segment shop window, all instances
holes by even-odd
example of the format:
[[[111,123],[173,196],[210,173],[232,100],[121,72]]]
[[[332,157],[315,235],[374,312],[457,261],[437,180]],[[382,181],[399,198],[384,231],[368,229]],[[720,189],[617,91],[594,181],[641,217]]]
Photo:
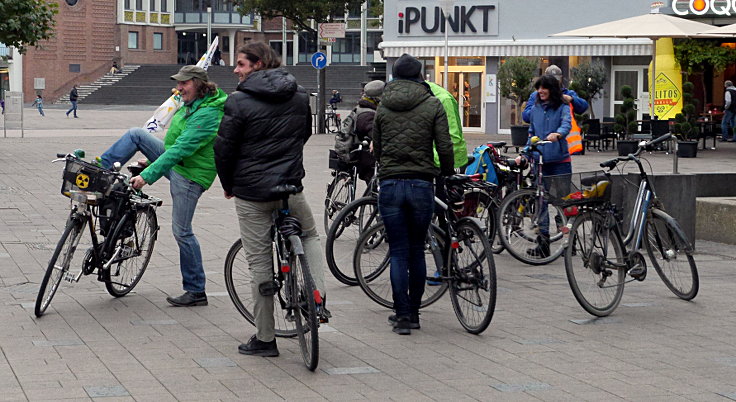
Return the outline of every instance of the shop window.
[[[131,49],[138,49],[138,32],[132,31],[128,33],[128,48]]]
[[[153,49],[156,50],[162,50],[163,48],[163,33],[154,33],[153,36]]]
[[[221,38],[222,40],[222,52],[229,52],[229,47],[230,49],[229,42],[229,37],[226,36]]]

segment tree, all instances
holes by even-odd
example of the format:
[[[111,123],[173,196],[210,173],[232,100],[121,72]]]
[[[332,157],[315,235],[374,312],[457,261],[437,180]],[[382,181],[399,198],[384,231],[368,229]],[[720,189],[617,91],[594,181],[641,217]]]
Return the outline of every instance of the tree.
[[[706,66],[711,65],[715,73],[720,73],[728,66],[736,61],[736,50],[729,47],[721,47],[719,40],[703,39],[674,39],[674,49],[675,57],[681,68],[685,74],[685,79],[688,80],[690,75],[695,75],[700,77],[701,85],[704,95],[707,90],[703,76]]]
[[[58,13],[58,5],[44,0],[0,0],[0,36],[0,43],[16,48],[20,54],[24,54],[29,46],[38,46],[39,42],[53,37],[54,15]]]
[[[627,136],[637,131],[638,125],[636,120],[637,116],[635,108],[635,102],[633,98],[633,92],[631,86],[623,85],[620,90],[623,99],[623,103],[621,106],[619,114],[615,114],[614,132],[623,134]]]
[[[497,76],[497,80],[501,95],[515,103],[515,125],[521,124],[521,106],[526,101],[533,91],[532,82],[538,67],[536,62],[523,57],[509,57],[500,67]]]
[[[691,82],[685,82],[683,85],[683,105],[682,112],[675,115],[674,133],[681,141],[689,141],[691,136],[695,134],[696,130],[697,108],[698,100],[694,98],[693,94],[694,86]]]
[[[313,33],[317,31],[308,24],[310,19],[320,23],[328,22],[334,16],[343,16],[350,9],[360,6],[364,0],[233,0],[233,5],[238,7],[241,13],[255,12],[265,18],[276,18],[285,17],[290,20],[300,28]]]
[[[604,64],[598,61],[586,62],[572,68],[572,81],[570,84],[570,89],[574,90],[579,96],[587,101],[589,105],[590,116],[594,119],[594,114],[592,106],[592,100],[602,95],[602,92],[607,81],[607,73]]]

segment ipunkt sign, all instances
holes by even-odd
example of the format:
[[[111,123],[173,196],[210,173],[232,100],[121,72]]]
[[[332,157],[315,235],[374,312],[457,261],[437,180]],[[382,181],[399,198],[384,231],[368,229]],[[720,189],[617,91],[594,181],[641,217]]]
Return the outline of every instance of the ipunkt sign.
[[[681,16],[693,14],[696,15],[702,15],[711,14],[727,16],[736,15],[736,0],[672,0],[672,4],[671,6],[674,13]]]
[[[480,5],[455,5],[448,19],[448,28],[451,33],[471,35],[475,34],[486,35],[498,35],[498,16],[495,4],[482,4]],[[409,6],[398,9],[398,35],[415,36],[439,33],[444,33],[444,14],[440,6]]]

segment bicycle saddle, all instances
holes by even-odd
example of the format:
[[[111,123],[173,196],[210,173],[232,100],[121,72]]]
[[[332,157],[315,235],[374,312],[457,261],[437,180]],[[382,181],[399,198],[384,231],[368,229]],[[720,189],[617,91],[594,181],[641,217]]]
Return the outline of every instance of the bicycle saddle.
[[[494,147],[495,148],[499,148],[504,147],[507,143],[504,141],[488,141],[487,144]]]
[[[291,185],[285,184],[287,185],[280,185],[276,186],[272,189],[272,193],[281,197],[296,194],[303,190],[303,186],[299,186]]]

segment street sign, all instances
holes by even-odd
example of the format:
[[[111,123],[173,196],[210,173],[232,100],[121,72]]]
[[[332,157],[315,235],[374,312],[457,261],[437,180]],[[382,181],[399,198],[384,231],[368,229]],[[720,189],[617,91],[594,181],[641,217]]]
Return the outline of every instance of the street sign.
[[[337,38],[320,38],[319,40],[321,44],[328,44],[335,43]]]
[[[318,69],[322,69],[326,66],[327,62],[327,58],[325,53],[321,52],[317,52],[312,55],[311,59],[311,63],[314,68]]]
[[[320,38],[344,38],[346,25],[345,23],[320,23],[318,29]]]

